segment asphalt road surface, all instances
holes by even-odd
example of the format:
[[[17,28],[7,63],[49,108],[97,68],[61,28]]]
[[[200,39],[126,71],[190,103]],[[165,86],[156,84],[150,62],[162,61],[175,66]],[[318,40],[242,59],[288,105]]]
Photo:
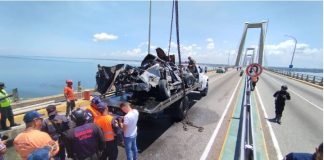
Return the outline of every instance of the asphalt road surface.
[[[187,131],[184,130],[184,125],[180,122],[176,123],[167,115],[161,115],[160,118],[154,119],[155,118],[139,122],[138,146],[141,151],[139,155],[139,159],[148,160],[195,160],[200,159],[204,152],[207,145],[210,140],[215,128],[219,122],[227,104],[240,78],[239,76],[239,72],[233,70],[223,74],[212,75],[209,80],[209,91],[206,97],[202,97],[197,93],[192,93],[189,97],[192,101],[192,106],[188,112],[188,120],[198,126],[204,128],[203,132],[199,132],[197,128],[189,126]],[[208,153],[208,155],[216,156],[216,149],[213,144]],[[218,146],[222,147],[222,144],[217,144]]]
[[[264,72],[260,77],[257,87],[258,98],[260,98],[262,102],[266,114],[264,117],[270,126],[268,126],[273,132],[273,136],[265,138],[269,145],[269,155],[270,159],[276,159],[284,156],[291,152],[300,152],[313,153],[318,145],[323,142],[323,90],[303,83],[298,81],[292,80],[286,77],[277,75],[269,72]],[[281,125],[274,122],[275,112],[274,99],[273,95],[275,91],[280,90],[281,84],[286,84],[288,87],[288,91],[291,96],[291,100],[286,102],[285,108],[283,112],[282,123]],[[270,149],[274,146],[274,150]],[[268,124],[262,124],[265,126]]]
[[[209,78],[209,91],[206,97],[201,97],[199,93],[191,93],[189,97],[191,101],[191,107],[188,112],[187,119],[198,127],[203,127],[203,131],[199,132],[198,128],[190,126],[186,126],[188,130],[184,130],[184,124],[181,122],[174,122],[168,114],[162,113],[155,116],[140,120],[138,124],[138,137],[139,159],[144,160],[193,160],[218,159],[226,134],[229,121],[233,118],[232,113],[238,93],[236,89],[241,79],[237,70],[231,70],[223,74],[212,74]],[[312,153],[315,149],[323,140],[323,96],[322,89],[318,89],[309,85],[267,72],[263,72],[261,76],[254,93],[257,97],[259,110],[266,141],[268,155],[270,160],[280,159],[289,152],[305,152]],[[275,117],[274,109],[274,99],[273,95],[275,91],[279,90],[282,84],[287,84],[292,99],[286,103],[281,125],[276,123],[271,119]],[[126,159],[124,148],[119,147],[119,152],[118,159],[122,160]],[[10,157],[15,159],[13,148],[10,148]],[[265,115],[263,112],[264,107]]]

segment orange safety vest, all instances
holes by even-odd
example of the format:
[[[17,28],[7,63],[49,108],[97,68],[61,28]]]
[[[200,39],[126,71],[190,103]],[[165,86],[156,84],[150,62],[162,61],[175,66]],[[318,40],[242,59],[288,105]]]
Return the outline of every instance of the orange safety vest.
[[[106,141],[110,141],[114,140],[114,134],[112,126],[112,122],[113,118],[111,115],[107,115],[103,116],[98,116],[95,120],[94,118],[94,123],[102,129],[104,134],[105,140]]]
[[[257,77],[255,76],[256,77],[251,77],[252,82],[257,82]]]
[[[93,119],[94,119],[99,116],[101,115],[101,113],[91,106],[89,106],[85,109],[88,110],[91,112],[91,113],[93,117]]]

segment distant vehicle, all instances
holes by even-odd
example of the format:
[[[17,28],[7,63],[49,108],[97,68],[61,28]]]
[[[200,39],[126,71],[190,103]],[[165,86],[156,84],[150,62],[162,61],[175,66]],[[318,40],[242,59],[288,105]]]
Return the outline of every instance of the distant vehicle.
[[[223,67],[217,67],[216,69],[216,73],[225,73],[226,71],[227,70]]]

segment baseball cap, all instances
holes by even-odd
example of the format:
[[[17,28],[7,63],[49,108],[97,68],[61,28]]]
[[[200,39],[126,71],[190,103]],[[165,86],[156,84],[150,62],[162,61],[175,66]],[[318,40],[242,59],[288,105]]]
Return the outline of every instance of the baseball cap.
[[[46,160],[50,158],[50,153],[51,147],[47,146],[45,146],[45,147],[34,150],[32,153],[30,153],[27,159],[28,160],[43,160],[47,159]]]
[[[34,119],[41,118],[45,115],[43,115],[41,114],[34,110],[35,111],[30,111],[26,113],[25,114],[23,119],[25,123],[27,123],[32,122]]]
[[[48,115],[49,116],[55,115],[56,113],[56,106],[54,105],[48,105],[46,108]]]
[[[107,107],[108,104],[104,102],[101,102],[97,104],[97,108],[99,112],[103,112]]]
[[[97,105],[101,102],[102,102],[100,98],[101,97],[96,96],[94,97],[93,98],[91,101],[92,104],[96,104]]]

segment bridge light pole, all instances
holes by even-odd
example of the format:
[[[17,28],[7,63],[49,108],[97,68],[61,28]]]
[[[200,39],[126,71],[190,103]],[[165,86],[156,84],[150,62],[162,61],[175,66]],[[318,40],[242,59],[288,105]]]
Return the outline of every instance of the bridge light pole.
[[[293,61],[295,52],[297,43],[297,39],[295,37],[288,35],[284,35],[291,38],[295,41],[295,43],[293,53],[290,65],[289,66],[290,69],[294,68],[293,67],[293,63],[292,65]]]

